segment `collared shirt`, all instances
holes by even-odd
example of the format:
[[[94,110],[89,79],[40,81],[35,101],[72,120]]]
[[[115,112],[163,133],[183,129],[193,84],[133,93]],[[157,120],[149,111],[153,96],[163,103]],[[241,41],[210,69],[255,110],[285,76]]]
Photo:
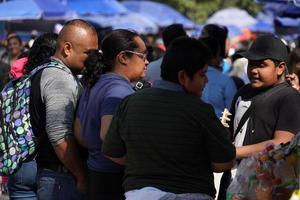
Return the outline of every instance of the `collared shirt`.
[[[221,117],[222,113],[223,112],[225,108],[230,109],[230,108],[233,98],[237,91],[236,87],[233,80],[228,76],[224,74],[220,71],[212,67],[208,67],[207,75],[208,79],[208,83],[207,83],[202,95],[202,100],[210,104],[214,107],[215,112],[218,117]]]
[[[163,58],[163,57],[160,58],[154,61],[149,63],[147,72],[146,76],[146,80],[151,81],[149,82],[153,83],[158,80],[161,80],[161,66]]]
[[[235,155],[235,149],[230,141],[227,137],[228,134],[221,123],[216,117],[211,106],[201,101],[198,97],[186,94],[181,85],[164,80],[155,82],[154,87],[142,90],[125,98],[120,105],[114,116],[107,134],[102,146],[103,153],[110,157],[117,158],[127,155],[128,161],[126,165],[125,176],[123,184],[125,191],[138,190],[150,186],[160,190],[178,194],[191,193],[203,193],[212,196],[216,195],[213,183],[213,175],[211,167],[211,162],[222,163],[233,159]],[[133,199],[144,199],[138,197],[140,193],[131,193]],[[142,195],[149,190],[142,190]]]
[[[181,85],[179,85],[179,84],[164,80],[160,80],[156,81],[153,85],[153,87],[157,88],[164,89],[172,91],[184,92],[184,91]]]

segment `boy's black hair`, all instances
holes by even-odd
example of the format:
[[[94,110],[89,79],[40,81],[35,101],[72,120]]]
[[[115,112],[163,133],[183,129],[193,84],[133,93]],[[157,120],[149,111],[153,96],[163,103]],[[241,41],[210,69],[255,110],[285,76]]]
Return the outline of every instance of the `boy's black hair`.
[[[226,57],[226,40],[228,36],[228,30],[226,26],[223,26],[215,24],[208,24],[204,26],[202,30],[201,36],[208,36],[213,37],[218,40],[219,43],[221,48],[221,53],[220,53],[222,57]]]
[[[221,52],[220,51],[221,48],[219,43],[218,40],[212,37],[208,36],[209,37],[200,37],[199,40],[203,42],[210,50],[213,57],[214,58],[215,58],[220,55]]]
[[[186,32],[182,24],[173,24],[169,26],[168,26],[163,30],[162,35],[163,42],[166,48],[167,47],[168,47],[172,41],[179,37],[186,36],[187,36]]]
[[[175,40],[171,43],[164,56],[161,66],[161,76],[163,80],[165,80],[176,83],[179,83],[178,77],[178,73],[182,70],[186,72],[190,79],[193,79],[194,74],[200,69],[204,68],[207,63],[212,57],[210,51],[207,46],[197,39],[185,37],[182,37]]]

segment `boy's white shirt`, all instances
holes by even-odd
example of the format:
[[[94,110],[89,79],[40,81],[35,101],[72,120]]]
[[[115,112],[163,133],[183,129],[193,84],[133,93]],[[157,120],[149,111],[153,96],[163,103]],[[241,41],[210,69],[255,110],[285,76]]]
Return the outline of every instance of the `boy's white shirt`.
[[[236,101],[235,108],[235,114],[233,126],[234,126],[233,128],[234,134],[236,130],[241,119],[247,110],[250,106],[251,105],[251,101],[243,101],[240,96]],[[247,125],[249,120],[248,118],[234,139],[234,143],[235,147],[239,147],[243,146],[243,144],[246,133]]]

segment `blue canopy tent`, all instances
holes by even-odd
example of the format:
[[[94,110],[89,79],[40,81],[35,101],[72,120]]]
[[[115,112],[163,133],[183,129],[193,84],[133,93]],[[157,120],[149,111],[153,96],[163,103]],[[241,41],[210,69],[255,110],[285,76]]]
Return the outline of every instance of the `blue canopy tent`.
[[[287,4],[288,3],[292,3],[297,6],[300,6],[300,0],[255,0],[256,2],[261,3],[283,3]]]
[[[236,26],[230,25],[228,27],[227,25],[228,31],[228,36],[231,37],[237,36],[241,34],[242,30],[242,29]]]
[[[276,33],[276,34],[287,39],[287,40],[291,40],[299,37],[300,35],[299,29],[300,25],[300,6],[300,0],[256,0],[257,2],[262,3],[266,3],[263,7],[262,11],[260,12],[258,16],[263,20],[268,19],[267,23],[272,22],[273,25]]]
[[[261,3],[286,3],[293,2],[293,0],[255,0],[256,2]]]
[[[68,9],[57,0],[14,0],[0,3],[0,21],[24,20],[35,20],[39,19],[50,20],[59,20],[68,19],[76,17],[76,14],[72,11]]]
[[[98,24],[103,27],[111,27],[114,29],[122,28],[125,29],[130,29],[134,30],[139,33],[145,34],[152,33],[154,34],[158,32],[158,26],[153,22],[144,16],[137,13],[130,13],[132,12],[124,14],[119,15],[107,16],[99,15],[83,17],[87,20]]]
[[[300,17],[300,7],[295,6],[293,5],[289,5],[283,12],[282,17],[300,18],[298,17]]]
[[[191,35],[192,37],[197,38],[201,36],[201,33],[205,25],[206,24],[197,24],[193,30],[192,29]],[[229,25],[231,26],[227,26],[228,32],[228,36],[231,37],[237,36],[241,34],[241,29],[235,26]]]
[[[253,32],[268,33],[274,33],[275,31],[274,27],[272,23],[268,23],[264,21],[260,21],[260,19],[256,24],[249,26],[249,30]]]
[[[300,36],[299,27],[300,29],[300,18],[296,19],[283,17],[276,17],[274,21],[276,32],[276,34],[281,35],[281,37],[287,38],[285,39],[290,41],[295,40]]]
[[[97,14],[108,15],[113,15],[118,14],[127,13],[128,11],[124,6],[115,0],[88,0],[90,1],[82,0],[67,0],[66,2],[65,0],[65,5],[70,9],[75,10],[78,14],[82,16],[87,15],[93,15]]]
[[[121,3],[129,10],[140,14],[143,15],[148,18],[159,26],[161,27],[165,27],[171,24],[176,23],[181,23],[186,28],[193,28],[195,25],[195,23],[171,7],[165,4],[160,3],[151,1],[139,1],[135,0],[131,1],[125,1]]]
[[[266,17],[270,17],[270,19],[274,20],[275,17],[283,15],[284,12],[288,7],[290,5],[286,4],[272,3],[266,3],[262,8],[260,13],[258,14],[261,15],[262,13],[261,20]]]
[[[257,18],[259,21],[263,21],[270,24],[273,23],[276,18],[276,17],[289,18],[299,18],[300,16],[300,7],[296,7],[295,5],[291,4],[284,4],[272,3],[268,3],[264,5],[261,11],[257,16]]]
[[[300,18],[295,19],[291,18],[283,17],[276,17],[275,19],[275,23],[280,26],[291,27],[297,27],[297,28],[299,27],[300,29]]]
[[[225,26],[234,26],[240,28],[247,27],[253,25],[257,22],[255,18],[248,14],[247,11],[237,8],[226,8],[216,12],[209,18],[206,21],[207,24],[217,24]]]
[[[284,4],[286,5],[281,4],[271,3],[267,3],[262,9],[262,11],[258,14],[257,19],[263,21],[270,23],[276,22],[276,25],[283,26],[297,26],[297,21],[299,21],[300,19],[300,7],[298,7],[292,4]]]

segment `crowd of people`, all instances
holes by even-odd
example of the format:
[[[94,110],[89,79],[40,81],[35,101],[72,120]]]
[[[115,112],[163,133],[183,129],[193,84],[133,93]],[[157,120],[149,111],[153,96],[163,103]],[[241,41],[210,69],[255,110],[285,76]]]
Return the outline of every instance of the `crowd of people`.
[[[44,65],[48,66],[36,72],[31,78],[30,101],[30,120],[38,145],[35,155],[29,157],[16,172],[8,176],[8,192],[11,199],[33,199],[50,200],[54,199],[145,200],[199,200],[226,199],[226,190],[234,175],[230,172],[242,159],[262,151],[268,143],[278,144],[290,142],[300,130],[300,88],[299,83],[300,47],[291,50],[277,37],[271,34],[258,36],[246,50],[238,51],[232,58],[232,67],[229,73],[223,73],[224,61],[227,57],[228,31],[226,27],[213,24],[205,25],[199,38],[189,37],[181,24],[174,24],[167,27],[161,32],[165,50],[160,57],[154,56],[151,45],[139,34],[131,30],[119,29],[98,33],[92,25],[82,19],[74,19],[66,23],[58,35],[53,33],[42,33],[28,49],[23,48],[21,38],[13,32],[7,36],[7,49],[0,51],[1,89],[10,80],[18,81],[18,78],[31,73],[39,66]],[[228,128],[226,123],[220,120],[227,108],[231,114]],[[214,173],[224,172],[219,185],[215,186]]]

